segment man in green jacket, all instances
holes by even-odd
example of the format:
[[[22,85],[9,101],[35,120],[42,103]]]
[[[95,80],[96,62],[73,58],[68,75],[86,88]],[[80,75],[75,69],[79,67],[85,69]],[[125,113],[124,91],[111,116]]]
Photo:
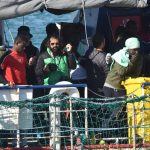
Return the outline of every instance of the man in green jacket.
[[[69,43],[67,46],[67,51],[62,50],[60,45],[60,41],[58,37],[54,35],[50,37],[47,43],[47,50],[44,52],[39,56],[35,70],[38,79],[38,83],[44,85],[55,84],[60,81],[63,80],[69,79],[69,75],[70,69],[75,69],[76,65],[76,62],[74,57],[72,51],[71,52],[72,47]]]

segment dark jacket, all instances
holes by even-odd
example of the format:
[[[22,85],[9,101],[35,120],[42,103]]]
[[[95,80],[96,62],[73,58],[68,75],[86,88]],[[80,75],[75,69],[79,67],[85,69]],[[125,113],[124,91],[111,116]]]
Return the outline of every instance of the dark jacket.
[[[26,72],[27,83],[30,85],[36,85],[37,83],[37,81],[35,73],[35,68],[36,64],[33,65],[29,66],[28,65]],[[30,43],[26,48],[24,51],[25,52],[27,56],[27,57],[28,62],[30,58],[36,56],[38,59],[39,53],[39,51],[37,47],[35,47],[30,41]]]
[[[85,67],[85,68],[87,72],[87,81],[88,89],[89,87],[92,91],[97,92],[101,90],[105,81],[107,74],[109,70],[108,66],[107,65],[105,60],[105,56],[106,56],[104,52],[100,52],[95,49],[90,53],[91,54],[87,57],[89,58],[88,62],[84,63],[86,64],[82,66]]]
[[[56,57],[57,58],[52,58],[48,52],[49,51],[45,51],[39,56],[35,70],[36,76],[37,76],[39,80],[39,84],[46,84],[44,85],[50,84],[54,84],[62,80],[66,80],[64,79],[69,78],[69,69],[74,69],[76,68],[76,64],[75,57],[71,54],[73,53],[65,54],[64,54],[60,52]],[[55,64],[57,66],[56,70],[54,70],[50,71],[47,75],[43,70],[44,66],[46,65],[50,65],[51,64]]]

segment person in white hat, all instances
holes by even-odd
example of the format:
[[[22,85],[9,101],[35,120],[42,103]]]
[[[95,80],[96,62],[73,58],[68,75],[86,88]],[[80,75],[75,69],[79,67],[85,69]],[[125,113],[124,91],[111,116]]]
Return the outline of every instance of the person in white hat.
[[[107,97],[119,97],[124,96],[126,95],[126,91],[124,87],[121,83],[128,77],[139,77],[142,71],[143,62],[143,58],[139,53],[140,43],[138,39],[134,37],[131,38],[128,38],[125,42],[125,47],[112,55],[111,58],[112,58],[112,62],[109,73],[108,73],[103,89],[104,95]],[[111,120],[116,116],[118,115],[118,112],[120,112],[122,108],[120,105],[115,105],[115,108],[110,110],[111,109],[107,110],[110,114],[109,118],[102,123],[102,127],[108,127],[109,125],[110,120]]]
[[[112,62],[109,73],[108,74],[103,88],[104,94],[107,97],[117,97],[126,95],[126,92],[124,88],[121,84],[127,77],[137,77],[140,75],[142,68],[142,59],[143,59],[139,54],[140,43],[138,39],[139,38],[131,37],[133,38],[128,38],[125,42],[125,47],[117,52],[111,56],[112,60]]]

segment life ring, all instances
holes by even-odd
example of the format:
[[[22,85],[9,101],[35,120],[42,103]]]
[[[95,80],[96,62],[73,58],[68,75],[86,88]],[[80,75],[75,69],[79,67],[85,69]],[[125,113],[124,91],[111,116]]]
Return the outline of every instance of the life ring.
[[[60,135],[61,137],[60,130],[61,132],[60,127],[61,123],[60,112],[60,107],[50,106],[49,105],[50,117],[50,129],[51,135],[50,142],[50,146],[54,148],[55,149],[60,149],[60,144],[61,146],[60,142],[61,140]],[[50,90],[50,94],[62,94],[64,93],[70,97],[74,97],[79,98],[80,96],[78,89],[75,87],[60,87],[56,88],[53,88]],[[67,81],[61,81],[54,85],[64,85],[73,84]],[[50,103],[54,103],[57,104],[60,100],[60,98],[51,98],[50,101]]]
[[[50,90],[50,94],[61,94],[65,93],[66,94],[70,97],[74,97],[79,98],[80,96],[78,89],[75,87],[60,87],[58,88],[53,88]],[[66,81],[62,81],[55,84],[56,85],[68,85],[73,83]],[[50,102],[53,102],[53,98],[52,98]]]

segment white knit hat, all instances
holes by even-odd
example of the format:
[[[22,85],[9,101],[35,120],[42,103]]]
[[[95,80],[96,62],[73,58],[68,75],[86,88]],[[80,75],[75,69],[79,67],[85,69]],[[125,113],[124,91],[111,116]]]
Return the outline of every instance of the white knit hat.
[[[139,42],[138,38],[132,37],[130,38],[128,38],[125,42],[125,46],[129,49],[133,49],[140,48],[140,40]]]

